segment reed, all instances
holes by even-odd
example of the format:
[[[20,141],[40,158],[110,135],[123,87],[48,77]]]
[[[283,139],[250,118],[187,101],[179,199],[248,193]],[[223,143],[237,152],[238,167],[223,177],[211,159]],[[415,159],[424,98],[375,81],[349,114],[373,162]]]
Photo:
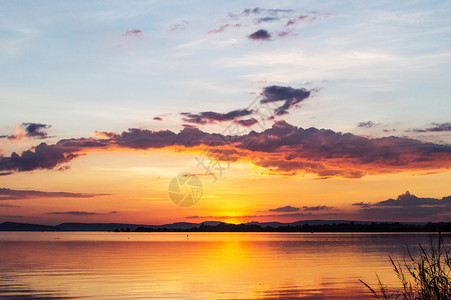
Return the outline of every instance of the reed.
[[[429,300],[446,300],[451,299],[451,261],[450,248],[444,245],[442,236],[440,234],[437,242],[430,241],[430,245],[427,249],[420,244],[418,255],[414,256],[407,245],[407,253],[402,262],[396,261],[389,257],[392,266],[394,271],[401,283],[402,287],[395,291],[390,291],[388,287],[384,285],[378,276],[376,275],[378,282],[378,288],[375,289],[365,282],[360,280],[371,292],[377,299]]]

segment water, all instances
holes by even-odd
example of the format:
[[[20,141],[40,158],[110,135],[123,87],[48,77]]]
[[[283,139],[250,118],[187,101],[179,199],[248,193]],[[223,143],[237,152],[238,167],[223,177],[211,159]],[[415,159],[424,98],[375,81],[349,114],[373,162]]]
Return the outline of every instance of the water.
[[[371,284],[376,285],[376,272],[389,286],[398,286],[397,281],[388,260],[388,255],[400,260],[406,252],[405,245],[409,245],[415,254],[419,243],[428,244],[431,236],[427,234],[381,234],[261,233],[188,233],[136,233],[62,232],[0,232],[0,299],[169,299],[314,299],[370,299],[369,291],[358,281],[361,279]]]

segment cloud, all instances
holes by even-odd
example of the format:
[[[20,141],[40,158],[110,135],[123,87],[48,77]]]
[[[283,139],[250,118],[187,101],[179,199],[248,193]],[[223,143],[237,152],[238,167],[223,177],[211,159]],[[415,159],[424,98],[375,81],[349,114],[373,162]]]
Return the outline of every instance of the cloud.
[[[271,36],[268,31],[264,30],[265,29],[261,29],[249,35],[248,38],[252,40],[271,40]]]
[[[375,123],[371,121],[366,121],[368,122],[359,122],[357,125],[357,127],[364,128],[370,128],[376,125]]]
[[[271,22],[277,21],[281,20],[277,17],[260,17],[262,18],[257,18],[256,21],[257,24]]]
[[[138,29],[134,29],[132,30],[126,31],[123,35],[123,36],[128,37],[141,37],[143,35],[143,31]]]
[[[184,116],[183,121],[191,123],[199,124],[203,125],[209,123],[228,121],[234,120],[241,117],[247,116],[252,114],[253,112],[252,110],[242,109],[231,111],[227,113],[221,113],[209,111],[196,114],[192,113],[180,113]]]
[[[14,126],[14,128],[16,132],[16,134],[10,135],[1,135],[0,138],[5,138],[11,140],[22,140],[25,135],[25,133],[21,130],[20,126],[23,125],[21,124],[18,126]]]
[[[219,27],[208,31],[207,34],[216,34],[221,33],[225,31],[230,28],[235,28],[235,29],[239,28],[243,26],[242,24],[237,23],[231,24],[233,23],[228,23],[226,24],[220,25]]]
[[[310,97],[311,92],[303,88],[297,89],[291,87],[287,87],[281,86],[274,85],[263,88],[261,95],[264,98],[260,100],[260,103],[268,103],[275,102],[284,101],[284,104],[279,107],[274,111],[275,115],[282,115],[287,114],[289,109],[293,106],[301,102]]]
[[[358,203],[353,203],[352,206],[358,206],[362,208],[369,208],[371,204],[372,203],[368,203],[360,202]]]
[[[286,30],[278,32],[278,37],[282,37],[281,38],[289,36],[294,36],[296,35],[292,29],[288,29],[290,30]]]
[[[289,26],[296,25],[299,23],[304,22],[312,22],[317,19],[315,18],[317,17],[310,17],[307,15],[301,15],[297,16],[288,20],[285,26]]]
[[[110,211],[109,214],[116,214],[120,212],[117,211]]]
[[[242,13],[242,14],[247,15],[253,14],[257,15],[261,14],[265,14],[273,16],[280,14],[285,14],[293,12],[295,10],[289,9],[268,9],[257,7],[256,7],[252,9],[244,9]]]
[[[451,164],[451,145],[442,145],[430,143],[424,143],[414,139],[391,137],[370,139],[348,133],[344,134],[329,130],[312,128],[304,129],[293,126],[283,121],[278,121],[271,128],[257,134],[247,149],[255,153],[262,152],[252,159],[253,163],[276,173],[284,172],[288,175],[293,175],[300,171],[317,174],[322,177],[338,176],[348,178],[359,178],[369,174],[395,173],[410,170],[420,170],[449,168]]]
[[[406,193],[400,195],[395,199],[390,199],[378,202],[374,204],[368,204],[356,205],[361,206],[360,214],[364,217],[370,220],[391,220],[395,221],[400,219],[405,220],[422,220],[427,221],[448,220],[451,215],[451,196],[447,196],[440,199],[434,198],[421,198],[414,195],[407,191]]]
[[[30,171],[38,169],[52,169],[61,164],[66,163],[78,156],[78,154],[70,153],[66,154],[62,149],[60,149],[54,145],[47,145],[46,143],[42,143],[30,150],[25,151],[20,155],[14,152],[13,152],[10,157],[0,156],[0,172],[6,171],[4,175],[8,173],[8,171]]]
[[[164,120],[160,117],[154,117],[153,120],[161,121]]]
[[[256,124],[257,122],[258,124],[258,120],[257,120],[254,118],[249,118],[251,119],[239,120],[234,120],[234,124],[235,123],[242,126],[246,127],[250,127]]]
[[[309,212],[308,213],[298,212],[289,212],[285,213],[271,214],[251,215],[231,216],[222,215],[218,216],[211,216],[213,215],[205,216],[190,216],[184,217],[190,219],[211,219],[215,220],[222,219],[231,219],[242,218],[240,219],[259,218],[277,217],[288,218],[298,218],[296,219],[303,218],[308,219],[321,217],[322,218],[326,218],[335,217],[339,215],[336,213],[319,213],[317,214]]]
[[[111,195],[109,194],[81,193],[59,192],[48,192],[32,190],[14,190],[6,188],[0,188],[0,200],[17,200],[35,198],[91,198],[99,196]]]
[[[197,216],[188,216],[185,218],[191,219],[195,219],[200,218],[200,217],[196,215]]]
[[[322,205],[323,206],[320,205],[316,206],[303,206],[303,210],[308,211],[317,211],[328,210],[333,209],[333,207]]]
[[[442,132],[451,131],[451,123],[449,122],[445,122],[447,123],[433,123],[431,124],[435,126],[433,127],[432,127],[424,129],[415,129],[412,131],[417,132]]]
[[[8,204],[4,204],[0,203],[0,207],[11,207],[9,208],[17,207],[21,207],[19,206]]]
[[[24,138],[25,137],[43,139],[48,138],[48,133],[45,131],[51,127],[51,125],[36,123],[24,122],[26,123],[22,123],[18,126],[14,126],[15,130],[16,130],[16,134],[12,135],[4,135],[0,136],[0,138],[6,138],[10,140],[20,140]],[[25,129],[22,131],[21,127]]]
[[[52,215],[76,215],[80,216],[95,215],[104,215],[101,213],[90,212],[82,211],[69,211],[65,212],[49,212],[45,214]]]
[[[36,123],[24,123],[21,125],[25,126],[25,130],[27,138],[28,137],[32,137],[36,138],[43,139],[47,138],[48,136],[47,132],[45,130],[50,128],[52,126],[51,125]]]
[[[209,154],[212,159],[231,162],[241,160],[246,160],[264,169],[267,174],[290,176],[300,173],[315,174],[321,178],[337,177],[350,178],[360,178],[366,175],[394,173],[409,171],[430,171],[451,168],[451,145],[425,143],[414,139],[393,137],[369,138],[346,133],[335,132],[331,130],[312,128],[305,129],[296,127],[284,121],[277,121],[269,128],[261,132],[252,131],[241,135],[208,133],[195,128],[185,128],[178,133],[167,130],[155,131],[133,128],[119,134],[110,132],[98,132],[95,137],[62,140],[53,145],[42,144],[34,149],[25,151],[21,156],[14,153],[9,157],[0,157],[0,171],[28,171],[36,169],[47,169],[58,168],[60,163],[69,161],[81,155],[86,151],[100,151],[108,149],[151,149],[168,148],[177,151],[203,150]],[[194,121],[202,123],[234,118],[240,115],[247,115],[250,111],[238,110],[239,113],[217,114],[199,114]]]
[[[184,19],[181,23],[172,25],[170,29],[168,30],[172,32],[174,31],[183,30],[187,29],[186,28],[186,25],[190,24],[189,23],[189,22],[185,20]]]
[[[249,28],[255,29],[262,24],[268,24],[278,32],[274,37],[279,38],[296,35],[295,31],[299,24],[309,24],[322,19],[331,15],[331,13],[313,12],[305,13],[301,15],[297,14],[293,9],[269,9],[258,7],[245,9],[240,13],[229,13],[227,21],[216,28],[209,30],[207,34],[212,35],[222,33],[232,29]],[[273,39],[271,35],[266,29],[259,29],[259,30],[246,37],[253,40],[259,40],[268,41]]]
[[[300,210],[300,208],[289,206],[283,206],[285,207],[281,207],[273,209],[269,209],[269,211],[276,212],[295,212]]]
[[[12,174],[15,172],[10,171],[8,172],[0,172],[0,176],[7,176]]]

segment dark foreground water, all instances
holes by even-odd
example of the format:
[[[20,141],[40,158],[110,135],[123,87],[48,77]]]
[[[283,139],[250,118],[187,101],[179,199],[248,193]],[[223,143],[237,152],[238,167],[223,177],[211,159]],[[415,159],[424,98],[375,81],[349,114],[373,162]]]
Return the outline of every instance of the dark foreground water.
[[[390,286],[397,286],[397,281],[388,260],[388,255],[401,260],[406,251],[407,244],[415,254],[419,243],[429,244],[431,234],[382,234],[262,233],[188,233],[128,233],[54,232],[0,232],[0,299],[149,299],[269,299],[363,299],[370,298],[368,291],[358,280],[361,279],[376,286],[376,273]]]

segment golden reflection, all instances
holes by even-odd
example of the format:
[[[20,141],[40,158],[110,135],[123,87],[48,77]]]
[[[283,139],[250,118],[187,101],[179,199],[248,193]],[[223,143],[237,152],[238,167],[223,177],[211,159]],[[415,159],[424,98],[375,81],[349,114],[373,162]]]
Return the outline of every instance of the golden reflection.
[[[147,298],[152,297],[161,299],[170,297],[199,299],[204,298],[239,298],[250,299],[296,297],[300,298],[318,296],[321,300],[338,294],[343,298],[356,297],[361,299],[367,292],[358,279],[374,284],[376,271],[384,282],[397,282],[388,262],[388,252],[395,258],[402,257],[401,245],[405,242],[415,244],[422,239],[426,241],[428,236],[374,235],[330,234],[222,233],[73,233],[56,232],[52,233],[16,233],[0,234],[0,258],[5,264],[0,265],[1,276],[7,276],[16,287],[5,286],[7,295],[27,295],[31,292],[62,296],[99,298],[108,295],[112,298],[136,297]],[[18,284],[24,288],[16,290]],[[380,245],[381,237],[385,242]]]

